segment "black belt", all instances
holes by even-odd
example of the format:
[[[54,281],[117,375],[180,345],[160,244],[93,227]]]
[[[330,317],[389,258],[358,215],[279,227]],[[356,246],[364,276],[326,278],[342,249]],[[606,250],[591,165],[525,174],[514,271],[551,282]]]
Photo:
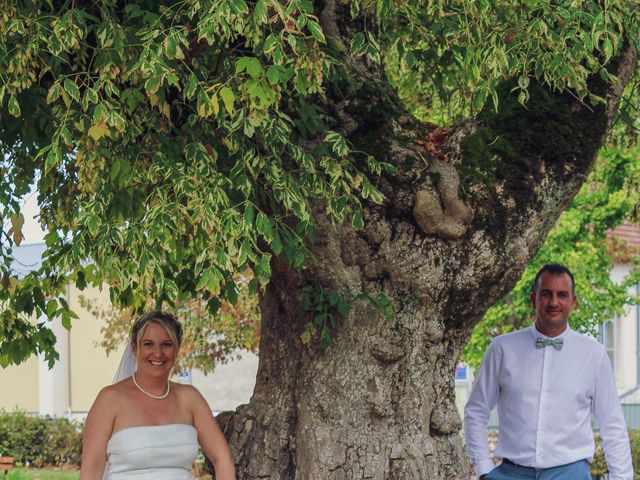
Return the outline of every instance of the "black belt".
[[[527,467],[516,463],[507,458],[502,458],[502,463],[521,468],[525,468],[535,470],[545,470],[546,468]],[[562,466],[566,466],[564,465],[559,465]]]

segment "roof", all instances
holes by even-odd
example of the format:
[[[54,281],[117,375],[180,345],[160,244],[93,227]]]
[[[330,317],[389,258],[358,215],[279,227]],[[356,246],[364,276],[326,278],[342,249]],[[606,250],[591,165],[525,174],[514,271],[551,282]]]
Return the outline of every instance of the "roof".
[[[609,252],[616,263],[626,263],[630,262],[635,258],[640,258],[640,226],[629,223],[623,223],[611,231],[607,232],[607,237],[609,241]]]
[[[612,235],[619,240],[623,241],[625,243],[630,246],[636,247],[640,247],[640,227],[633,225],[629,223],[624,223],[615,228],[612,232]]]

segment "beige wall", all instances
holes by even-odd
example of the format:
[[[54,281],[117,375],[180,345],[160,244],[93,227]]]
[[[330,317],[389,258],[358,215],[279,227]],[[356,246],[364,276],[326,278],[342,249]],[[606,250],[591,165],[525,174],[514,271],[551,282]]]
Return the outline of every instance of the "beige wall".
[[[101,292],[95,288],[88,288],[80,293],[74,285],[70,287],[69,301],[70,307],[78,314],[79,318],[73,320],[70,336],[70,359],[71,410],[75,413],[88,411],[100,389],[107,385],[111,384],[123,351],[112,352],[108,357],[104,348],[98,345],[102,337],[101,330],[104,321],[96,317],[80,305],[79,294],[93,301],[101,308],[109,308],[109,301],[108,292],[106,288]]]
[[[39,399],[38,376],[39,369],[37,357],[33,356],[18,366],[11,366],[4,369],[0,369],[0,408],[11,411],[17,407],[31,413],[37,413],[39,409]]]
[[[96,300],[96,304],[104,308],[109,307],[107,290],[101,291],[89,288],[80,293],[75,287],[70,285],[68,299],[71,308],[78,314],[79,318],[72,321],[72,328],[70,333],[63,329],[61,335],[69,335],[69,348],[59,352],[60,356],[68,355],[70,382],[63,382],[63,388],[69,388],[69,405],[62,406],[60,414],[65,414],[70,410],[74,413],[87,413],[100,389],[111,383],[121,357],[121,351],[112,352],[108,358],[105,351],[98,343],[102,337],[101,330],[104,321],[80,306],[79,297],[81,293],[86,298]],[[34,355],[21,365],[0,369],[0,407],[10,411],[17,407],[32,413],[38,413],[42,407],[39,403],[40,372],[38,358]],[[61,372],[66,378],[68,372]],[[59,376],[54,382],[60,382]]]

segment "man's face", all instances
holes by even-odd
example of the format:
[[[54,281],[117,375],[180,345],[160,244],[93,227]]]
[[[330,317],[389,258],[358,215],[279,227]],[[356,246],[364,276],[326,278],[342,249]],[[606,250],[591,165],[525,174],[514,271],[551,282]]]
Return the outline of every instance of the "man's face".
[[[573,293],[571,280],[568,274],[554,274],[549,272],[545,272],[539,277],[536,292],[531,294],[531,302],[536,314],[536,326],[538,330],[545,335],[552,337],[559,335],[567,328],[569,314],[575,306],[576,298]]]

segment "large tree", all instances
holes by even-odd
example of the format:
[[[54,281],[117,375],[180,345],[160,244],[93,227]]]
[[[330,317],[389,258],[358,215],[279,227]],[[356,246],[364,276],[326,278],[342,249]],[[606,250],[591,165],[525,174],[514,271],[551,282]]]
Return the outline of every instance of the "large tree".
[[[3,256],[1,356],[5,365],[38,350],[55,359],[47,323],[29,324],[24,314],[60,316],[66,324],[73,315],[58,293],[65,282],[108,284],[114,304],[138,309],[175,304],[196,298],[214,315],[223,301],[236,302],[238,274],[251,268],[262,315],[259,374],[251,403],[220,417],[243,479],[466,478],[467,468],[453,396],[453,370],[472,329],[486,310],[513,286],[562,211],[584,182],[612,123],[625,86],[634,72],[638,24],[637,5],[629,1],[475,1],[305,0],[61,1],[24,2],[7,0],[0,15],[0,147],[2,154]],[[17,280],[11,270],[12,245],[22,240],[18,198],[36,182],[42,221],[49,231],[42,269]],[[418,116],[458,121],[438,126]]]

